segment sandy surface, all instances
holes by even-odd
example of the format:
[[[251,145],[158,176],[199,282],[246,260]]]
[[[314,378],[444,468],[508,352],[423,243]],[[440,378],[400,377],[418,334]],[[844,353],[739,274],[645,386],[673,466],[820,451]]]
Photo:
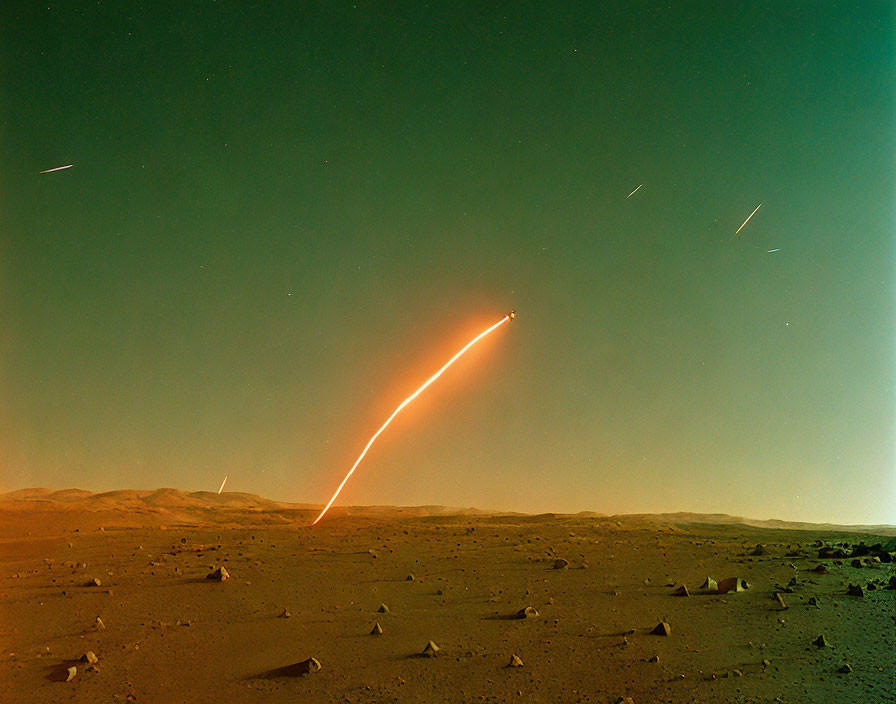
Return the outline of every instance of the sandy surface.
[[[852,559],[818,559],[817,539],[829,544],[886,543],[889,537],[824,529],[787,530],[633,517],[424,515],[433,511],[336,511],[316,528],[306,527],[315,512],[242,495],[185,494],[167,491],[6,495],[0,498],[0,702],[613,702],[628,696],[635,702],[896,702],[896,590],[866,590],[863,597],[846,595],[848,583],[886,582],[896,571],[894,563],[852,566]],[[741,593],[707,593],[699,587],[707,578],[743,577],[751,587]],[[314,657],[322,664],[319,672],[297,675],[286,667]],[[222,582],[205,579],[219,565],[232,577]],[[796,578],[783,608],[774,594]],[[669,637],[649,634],[661,620],[671,625]],[[435,658],[420,656],[429,640],[441,648]],[[77,660],[89,650],[99,657],[95,668]],[[537,618],[512,618],[527,605],[538,611]],[[682,582],[690,589],[690,597],[672,596]],[[830,647],[812,645],[823,633]],[[523,667],[506,667],[514,653]],[[568,560],[568,567],[554,569],[556,558]],[[65,681],[70,666],[78,668],[73,680]],[[823,563],[829,574],[811,571]],[[378,621],[382,635],[369,634]],[[758,543],[765,554],[751,555]],[[837,672],[847,662],[852,673]]]

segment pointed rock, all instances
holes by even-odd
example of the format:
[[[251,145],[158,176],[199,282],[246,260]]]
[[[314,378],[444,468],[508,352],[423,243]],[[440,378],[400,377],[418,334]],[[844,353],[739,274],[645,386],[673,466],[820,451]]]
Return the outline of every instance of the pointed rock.
[[[384,632],[383,631],[379,623],[375,622],[374,626],[370,633],[370,635],[372,635],[376,636],[380,635]]]
[[[666,622],[661,622],[649,633],[653,635],[668,636],[672,635],[671,634],[671,626]]]
[[[530,606],[526,606],[518,611],[515,618],[520,619],[535,618],[539,615],[537,610]]]
[[[701,589],[709,591],[714,592],[718,591],[718,585],[716,581],[710,577],[707,577],[705,581],[701,586]]]
[[[845,674],[849,674],[853,672],[853,669],[850,664],[846,663],[844,665],[840,667],[837,671],[839,673]]]
[[[819,607],[820,605],[820,601],[817,596],[813,596],[809,598],[808,603],[809,605]]]
[[[516,668],[523,667],[523,662],[519,656],[515,654],[512,654],[509,663],[505,666],[511,668]]]
[[[829,574],[829,571],[826,566],[822,564],[819,564],[811,571],[817,574]]]
[[[206,576],[206,579],[220,581],[224,581],[230,578],[230,576],[225,567],[221,566]]]
[[[385,604],[381,604],[377,610],[380,613],[389,613],[390,611],[389,607]]]
[[[569,564],[568,560],[561,558],[557,558],[554,562],[553,569],[562,569],[567,568]]]
[[[67,673],[66,682],[71,681],[77,674],[77,666],[72,666],[67,668]]]
[[[849,584],[847,591],[847,595],[860,597],[864,597],[864,592],[861,586],[857,584]]]
[[[831,647],[831,645],[826,639],[823,634],[817,637],[813,642],[814,645],[820,648]]]
[[[87,582],[85,586],[92,587],[97,587],[101,586],[101,580],[97,578],[92,578],[91,580]]]
[[[414,574],[410,574],[406,576],[406,581],[415,581],[415,579],[416,579]]]
[[[91,665],[95,665],[98,661],[97,657],[93,651],[88,651],[82,655],[80,659],[81,662],[85,662]]]
[[[424,657],[435,657],[441,649],[433,641],[429,641],[423,650],[421,654]]]
[[[291,617],[291,612],[286,608],[285,607],[279,616],[277,617],[280,618],[287,619]]]
[[[675,590],[672,594],[674,596],[680,596],[689,597],[690,595],[689,591],[686,585],[683,584]]]
[[[764,555],[766,551],[763,545],[757,544],[753,550],[749,555],[755,556],[759,556]]]

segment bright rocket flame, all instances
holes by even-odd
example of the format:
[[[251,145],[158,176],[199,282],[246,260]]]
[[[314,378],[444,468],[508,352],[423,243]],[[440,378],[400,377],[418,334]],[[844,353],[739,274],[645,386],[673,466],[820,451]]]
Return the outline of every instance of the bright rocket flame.
[[[316,525],[327,512],[355,470],[366,455],[371,446],[402,409],[403,409],[415,399],[428,387],[435,381],[459,358],[476,343],[502,325],[515,317],[515,312],[511,312],[498,322],[479,334],[469,342],[452,357],[434,374],[413,393],[401,403],[370,439],[362,452],[338,487],[336,491],[324,508],[311,525]]]

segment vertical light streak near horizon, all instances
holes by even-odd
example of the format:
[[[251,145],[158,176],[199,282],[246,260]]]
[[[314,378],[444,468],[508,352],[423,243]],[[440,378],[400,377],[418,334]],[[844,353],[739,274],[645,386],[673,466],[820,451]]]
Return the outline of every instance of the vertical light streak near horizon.
[[[225,477],[217,493],[220,495],[226,483],[228,477],[226,474]]]
[[[361,453],[326,505],[311,525],[315,525],[322,519],[338,496],[350,477],[364,458],[375,441],[398,414],[402,410],[443,374],[451,365],[476,343],[502,325],[515,317],[515,313],[511,312],[499,321],[476,336],[462,348],[412,394],[403,401],[380,427],[369,440]]]

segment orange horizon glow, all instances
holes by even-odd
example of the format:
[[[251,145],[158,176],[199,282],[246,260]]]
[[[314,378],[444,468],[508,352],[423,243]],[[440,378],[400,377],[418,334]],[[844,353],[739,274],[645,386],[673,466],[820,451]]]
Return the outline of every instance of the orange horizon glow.
[[[359,456],[326,505],[311,525],[316,525],[323,517],[332,505],[355,470],[366,455],[368,451],[378,437],[388,426],[401,410],[407,406],[435,381],[458,359],[477,342],[505,323],[515,318],[516,314],[512,311],[499,321],[476,336],[445,363],[441,368],[400,404],[374,434],[370,439]]]

